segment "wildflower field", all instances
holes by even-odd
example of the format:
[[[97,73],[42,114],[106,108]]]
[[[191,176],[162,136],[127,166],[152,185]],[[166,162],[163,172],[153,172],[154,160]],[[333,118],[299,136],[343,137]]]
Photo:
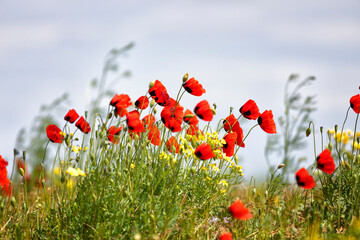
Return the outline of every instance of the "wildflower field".
[[[177,96],[169,96],[165,83],[158,80],[150,82],[149,86],[142,86],[144,96],[130,96],[120,92],[110,96],[103,96],[108,104],[103,110],[98,103],[94,103],[93,109],[83,114],[74,109],[63,112],[63,120],[46,118],[46,125],[38,127],[38,132],[28,149],[14,150],[14,167],[11,173],[7,170],[9,160],[0,156],[0,182],[1,186],[0,209],[0,238],[6,239],[215,239],[360,239],[360,233],[360,194],[360,135],[357,128],[360,109],[360,95],[355,93],[342,101],[349,102],[342,125],[325,128],[315,126],[309,119],[311,99],[307,98],[302,106],[297,108],[302,117],[294,139],[287,131],[284,146],[275,141],[268,145],[267,152],[281,147],[285,156],[282,164],[270,167],[268,180],[260,184],[253,181],[245,182],[238,155],[246,145],[246,140],[253,128],[261,128],[264,134],[281,136],[291,124],[286,120],[276,125],[272,111],[265,106],[260,106],[252,99],[235,106],[218,122],[213,122],[216,106],[207,102],[206,86],[187,73],[179,81],[179,90]],[[314,157],[306,167],[298,167],[291,159],[291,150],[299,146],[298,139],[304,139],[314,146]],[[198,97],[193,106],[182,106],[181,100],[189,94]],[[346,126],[347,118],[355,118],[355,126]],[[246,129],[240,126],[240,120],[249,122]],[[289,105],[298,98],[289,98]],[[289,83],[294,82],[296,78],[290,78]],[[300,87],[310,79],[299,83]]]

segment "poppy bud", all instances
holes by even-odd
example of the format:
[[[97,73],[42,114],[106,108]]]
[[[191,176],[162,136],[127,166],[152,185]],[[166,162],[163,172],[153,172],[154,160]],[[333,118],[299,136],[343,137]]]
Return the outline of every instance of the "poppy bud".
[[[309,128],[307,128],[306,131],[306,137],[308,137],[311,133],[311,129]]]
[[[70,147],[71,143],[70,145],[70,139],[68,137],[68,140],[67,138],[65,142],[68,147]]]
[[[23,151],[23,159],[25,162],[26,158],[26,151]]]
[[[107,117],[109,120],[112,116],[112,112],[110,112]]]
[[[152,88],[155,84],[154,80],[153,82],[152,80],[149,84],[149,88]]]
[[[279,164],[277,168],[280,169],[286,165],[284,164],[280,164],[280,166]]]
[[[64,183],[65,181],[65,176],[62,174],[60,181],[61,179],[61,183]]]
[[[14,148],[13,151],[14,151],[14,155],[18,155],[19,153],[19,151],[18,150]]]
[[[154,111],[154,115],[155,114],[157,113],[157,109],[155,107],[153,111]]]
[[[239,159],[237,155],[235,155],[234,159],[236,164],[238,164],[238,161]]]
[[[216,111],[217,106],[216,103],[213,103],[213,106]]]
[[[191,167],[191,171],[192,173],[196,173],[196,168],[195,167]]]
[[[187,72],[183,77],[182,81],[183,81],[184,84],[188,79],[189,75]]]
[[[333,143],[329,142],[328,147],[328,148],[331,153],[332,149],[332,144]]]
[[[155,100],[153,98],[150,102],[150,107],[152,108],[155,104]]]
[[[19,172],[22,177],[24,176],[24,172],[23,168],[19,168]]]
[[[187,114],[183,117],[186,118],[192,118],[196,116],[192,114],[191,114]]]
[[[216,116],[216,112],[214,108],[211,108],[211,110],[214,116],[215,114]]]
[[[10,202],[13,207],[15,207],[16,201],[15,197],[14,196],[12,197]]]
[[[335,125],[334,130],[335,128],[335,133],[337,133],[338,127],[338,125]]]
[[[323,133],[323,127],[321,125],[320,130],[320,132]]]

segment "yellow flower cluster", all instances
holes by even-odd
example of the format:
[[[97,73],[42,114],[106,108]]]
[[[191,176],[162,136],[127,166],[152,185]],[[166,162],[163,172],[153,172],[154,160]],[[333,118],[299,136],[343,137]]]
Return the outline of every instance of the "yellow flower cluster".
[[[76,176],[74,177],[81,176],[86,176],[84,172],[79,168],[75,169],[71,167],[69,167],[66,171],[66,173],[72,176]]]
[[[217,172],[221,171],[220,170],[216,165],[217,164],[213,163],[208,165],[211,167],[212,171],[213,170]]]
[[[73,145],[72,150],[74,152],[77,154],[82,150],[82,147]],[[85,146],[84,151],[87,151],[88,147],[86,147]]]
[[[332,135],[335,140],[339,143],[340,143],[340,141],[345,145],[349,143],[354,146],[355,149],[358,150],[360,149],[360,145],[357,141],[356,139],[359,138],[360,138],[360,132],[356,132],[355,136],[355,142],[351,141],[354,137],[354,133],[352,130],[348,129],[346,131],[340,132],[339,131],[335,133],[335,130],[333,129],[328,129],[327,131],[329,135]]]

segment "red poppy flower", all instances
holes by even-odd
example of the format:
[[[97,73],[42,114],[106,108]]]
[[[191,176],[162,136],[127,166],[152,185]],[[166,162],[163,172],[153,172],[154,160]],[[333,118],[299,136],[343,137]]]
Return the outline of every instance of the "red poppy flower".
[[[175,153],[178,153],[179,151],[179,147],[180,147],[177,140],[174,136],[171,136],[168,140],[166,145],[169,152],[170,152],[174,151],[172,150],[175,149]]]
[[[160,133],[160,131],[157,126],[153,125],[152,129],[150,130],[148,134],[148,138],[151,142],[153,145],[160,146],[161,142]]]
[[[195,155],[202,160],[207,160],[214,157],[215,155],[213,153],[210,145],[206,143],[202,143],[197,147],[195,151]]]
[[[71,123],[75,122],[78,118],[79,116],[75,110],[74,109],[70,109],[72,110],[69,110],[67,114],[65,115],[64,119],[69,122]]]
[[[233,202],[229,208],[230,213],[231,213],[233,218],[241,220],[247,220],[252,218],[253,216],[245,206],[240,199],[239,199],[234,202]]]
[[[141,96],[141,98],[140,96],[136,102],[135,101],[135,106],[139,108],[140,109],[146,109],[148,107],[149,103],[149,101],[147,97],[145,96]]]
[[[227,143],[222,146],[223,152],[227,155],[225,156],[230,157],[234,155],[234,149],[237,138],[237,133],[235,132],[231,132],[233,133],[229,133],[223,137],[226,142]]]
[[[130,97],[126,94],[119,94],[121,95],[116,94],[115,95],[110,102],[110,105],[115,107],[115,106],[119,104],[119,106],[122,106],[126,108],[130,106],[131,105],[131,101]]]
[[[239,109],[240,112],[245,118],[253,120],[256,120],[260,115],[259,109],[254,101],[250,99]]]
[[[229,232],[224,232],[226,233],[222,233],[219,237],[219,240],[233,240],[233,237],[231,233]]]
[[[126,122],[130,131],[137,132],[139,133],[144,131],[144,126],[142,122],[139,118],[140,117],[140,113],[136,110],[132,110],[134,111],[129,112],[127,116]]]
[[[295,177],[298,185],[303,188],[306,189],[311,189],[315,187],[315,182],[313,178],[308,172],[305,168],[301,168],[296,172]]]
[[[63,136],[61,134],[61,129],[56,126],[57,125],[51,124],[53,125],[48,125],[46,129],[46,133],[50,141],[54,142],[55,143],[62,143],[63,139]]]
[[[75,126],[79,129],[84,133],[86,134],[90,132],[91,130],[90,124],[85,120],[83,116],[81,116],[80,119],[79,118],[75,124]]]
[[[143,124],[143,125],[147,127],[148,130],[152,130],[151,129],[153,125],[156,120],[154,116],[151,114],[146,115],[142,120]]]
[[[258,117],[257,121],[261,128],[267,133],[272,134],[276,133],[276,128],[275,123],[273,119],[273,115],[271,110],[266,110]]]
[[[350,106],[355,112],[356,113],[358,114],[360,109],[360,94],[356,94],[358,95],[353,95],[355,96],[351,97],[350,102]]]
[[[170,100],[169,96],[166,89],[163,85],[159,80],[156,80],[153,86],[149,89],[149,93],[150,95],[155,101],[157,103],[161,106],[165,106]]]
[[[0,186],[1,192],[5,193],[8,197],[11,193],[11,188],[10,181],[7,176],[7,171],[6,167],[8,164],[8,163],[0,154]]]
[[[211,121],[213,118],[213,113],[208,102],[209,101],[203,100],[196,105],[194,109],[195,114],[201,119],[205,121]]]
[[[184,122],[185,122],[190,125],[197,125],[199,122],[198,118],[188,109],[187,109],[184,114],[184,119],[183,117]],[[193,117],[188,117],[191,116]]]
[[[207,91],[205,91],[205,90],[199,82],[193,78],[191,78],[184,83],[183,84],[184,89],[189,93],[195,96],[200,96]]]
[[[117,128],[116,126],[111,126],[108,130],[108,140],[113,143],[115,144],[119,143],[119,137],[120,131],[121,131],[123,127],[121,126]]]
[[[335,171],[335,165],[334,160],[331,155],[331,152],[327,149],[325,149],[317,158],[317,168],[321,170],[326,173],[331,174]]]
[[[223,122],[225,131],[230,132],[230,131],[235,132],[236,132],[237,136],[236,143],[238,146],[245,147],[245,145],[243,141],[243,131],[238,121],[233,114],[230,114]]]
[[[177,132],[181,131],[181,126],[183,119],[184,114],[183,111],[184,108],[178,104],[177,103],[176,107],[164,107],[164,108],[161,113],[161,119],[165,126],[171,130],[173,132]]]

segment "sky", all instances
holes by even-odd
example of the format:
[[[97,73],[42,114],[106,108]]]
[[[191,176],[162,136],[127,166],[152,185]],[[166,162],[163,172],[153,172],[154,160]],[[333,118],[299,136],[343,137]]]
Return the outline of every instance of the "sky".
[[[120,70],[131,70],[131,77],[122,80],[112,89],[118,93],[128,93],[133,100],[145,93],[149,82],[158,79],[165,85],[171,95],[175,95],[180,87],[182,76],[187,72],[201,82],[207,93],[200,98],[189,96],[184,97],[183,105],[191,109],[201,100],[206,99],[211,103],[217,103],[217,117],[225,117],[232,105],[236,111],[249,99],[255,100],[261,111],[271,109],[276,120],[283,112],[283,92],[286,79],[293,73],[299,74],[301,79],[314,75],[317,79],[312,85],[305,88],[304,95],[317,95],[317,110],[313,115],[315,126],[330,128],[344,120],[350,97],[359,93],[360,59],[360,0],[335,1],[331,0],[278,1],[242,0],[216,1],[160,1],[110,1],[50,1],[46,0],[20,1],[0,0],[0,79],[2,91],[0,98],[1,125],[0,130],[0,155],[11,161],[17,132],[23,127],[29,128],[33,119],[37,115],[42,104],[48,104],[65,92],[69,94],[68,109],[73,108],[82,113],[88,108],[89,96],[89,81],[100,76],[105,56],[112,48],[120,48],[132,41],[136,45],[120,61]],[[249,135],[245,148],[240,151],[245,176],[264,175],[266,168],[263,152],[267,135],[258,128]],[[254,124],[250,122],[242,126],[245,133]],[[303,151],[311,153],[312,148]],[[354,114],[349,117],[354,120]],[[65,111],[60,116],[66,115]]]

